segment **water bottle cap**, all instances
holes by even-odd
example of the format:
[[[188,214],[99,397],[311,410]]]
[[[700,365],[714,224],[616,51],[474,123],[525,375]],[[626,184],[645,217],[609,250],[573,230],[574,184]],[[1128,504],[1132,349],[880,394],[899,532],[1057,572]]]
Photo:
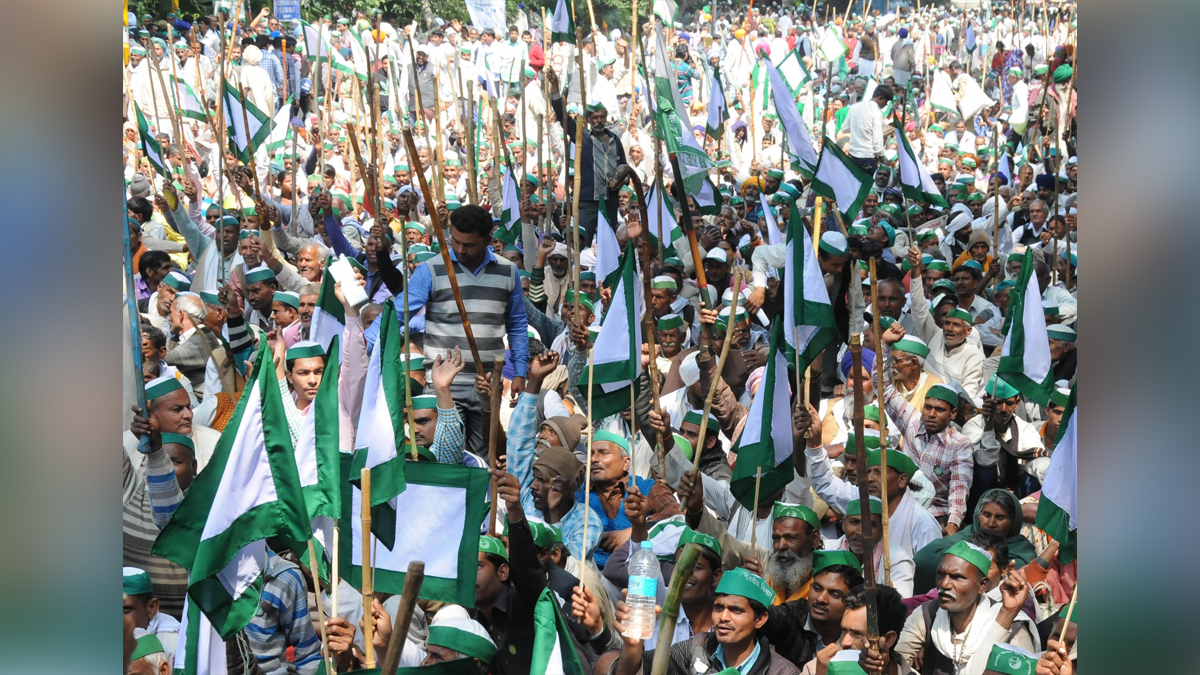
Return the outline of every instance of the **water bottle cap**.
[[[645,540],[640,543],[640,549],[653,549],[653,544],[650,540]]]

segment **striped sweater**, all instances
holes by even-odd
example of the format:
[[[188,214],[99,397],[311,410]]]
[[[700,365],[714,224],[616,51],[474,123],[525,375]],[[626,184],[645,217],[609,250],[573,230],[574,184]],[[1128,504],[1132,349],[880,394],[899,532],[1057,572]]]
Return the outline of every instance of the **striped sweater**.
[[[185,569],[150,552],[159,531],[170,519],[184,495],[176,480],[172,460],[162,448],[145,456],[145,474],[134,467],[127,453],[122,447],[123,473],[123,565],[141,568],[149,574],[162,611],[178,619],[182,618],[183,601],[187,590],[188,574]]]
[[[496,357],[505,357],[504,339],[507,332],[507,307],[517,281],[515,265],[506,259],[492,256],[479,274],[473,274],[463,268],[458,262],[454,262],[457,281],[482,362],[488,367]],[[446,359],[454,347],[466,348],[467,344],[465,328],[456,303],[446,270],[441,258],[434,258],[424,262],[432,276],[432,288],[426,305],[425,350],[426,363],[431,363],[440,354]],[[455,385],[473,386],[476,369],[473,360],[466,359],[465,368],[455,379]]]

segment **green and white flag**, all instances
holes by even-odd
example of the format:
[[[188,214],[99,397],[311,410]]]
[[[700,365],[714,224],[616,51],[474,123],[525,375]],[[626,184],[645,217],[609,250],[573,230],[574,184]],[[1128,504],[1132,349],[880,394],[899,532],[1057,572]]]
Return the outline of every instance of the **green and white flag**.
[[[1061,422],[1058,436],[1042,486],[1042,492],[1036,516],[1036,526],[1060,544],[1059,561],[1063,566],[1076,559],[1077,549],[1078,506],[1077,501],[1077,415],[1076,387],[1073,385]]]
[[[827,62],[834,62],[843,57],[846,51],[846,46],[838,29],[834,25],[826,28],[824,35],[817,45],[817,49]]]
[[[513,165],[509,164],[504,172],[502,201],[503,207],[499,223],[494,236],[507,245],[513,244],[520,236],[522,231],[520,206],[521,196]]]
[[[737,459],[730,484],[730,491],[741,504],[752,511],[756,508],[754,500],[757,471],[762,469],[760,495],[768,495],[787,486],[794,477],[789,368],[784,337],[784,323],[776,322],[771,334],[769,354],[763,379],[751,403],[743,431],[734,449]]]
[[[311,531],[286,416],[269,347],[263,339],[241,400],[220,438],[206,469],[198,474],[170,521],[158,535],[151,551],[189,570],[188,598],[209,618],[215,631],[226,640],[245,627],[258,610],[268,552],[266,539],[299,555],[306,553]]]
[[[134,105],[143,153],[156,171],[165,179],[170,180],[171,178],[163,160],[161,145],[151,132],[147,120],[135,101]]]
[[[672,24],[676,19],[678,11],[677,1],[673,0],[654,0],[652,13],[657,16],[663,21],[668,24]]]
[[[725,123],[729,118],[728,108],[718,69],[714,69],[711,78],[711,95],[708,107],[708,114],[706,122],[706,133],[711,137],[718,140],[722,137],[725,127]]]
[[[282,148],[290,148],[294,133],[294,128],[290,125],[292,103],[293,97],[289,96],[287,100],[272,119],[270,132],[267,139],[266,149],[272,153]]]
[[[317,301],[310,324],[310,339],[322,345],[328,351],[334,337],[341,336],[345,328],[344,307],[336,296],[335,289],[336,280],[327,271],[323,276]],[[366,268],[354,258],[346,258],[350,264],[360,270],[365,278],[367,274]],[[327,260],[325,269],[328,270],[335,258],[331,257]]]
[[[1042,301],[1031,250],[1022,254],[1013,254],[1023,260],[1016,286],[1010,293],[1009,307],[1004,324],[1005,337],[1002,348],[997,374],[1028,398],[1043,407],[1048,403],[1054,387],[1054,377]]]
[[[777,69],[792,94],[793,101],[799,95],[804,86],[811,81],[811,76],[802,59],[798,50],[794,49],[778,63]]]
[[[699,190],[690,193],[696,203],[698,212],[703,215],[719,215],[724,202],[722,195],[709,177],[705,171],[699,186]],[[685,185],[687,180],[685,177]]]
[[[812,181],[812,189],[818,194],[835,201],[844,221],[848,223],[853,221],[861,209],[862,203],[873,188],[873,177],[855,163],[839,148],[833,140],[827,137]]]
[[[179,115],[203,122],[207,121],[205,106],[187,82],[172,75],[167,76],[175,90],[175,98]]]
[[[319,61],[323,60],[328,61],[330,57],[331,50],[328,42],[323,34],[323,30],[302,20],[301,21],[303,28],[303,45],[306,58]]]
[[[350,478],[351,482],[358,482],[362,468],[369,469],[371,478],[371,507],[381,507],[373,512],[373,528],[382,543],[391,549],[396,511],[388,502],[404,491],[406,486],[405,465],[400,449],[405,441],[404,397],[405,365],[399,361],[403,350],[403,336],[393,300],[388,298],[377,320],[381,329],[369,361],[355,443],[355,450]]]
[[[261,147],[270,133],[271,118],[247,99],[243,110],[241,91],[226,80],[224,88],[224,114],[229,134],[230,149],[243,163],[248,163],[252,152]]]
[[[816,170],[819,160],[810,135],[794,99],[794,95],[779,70],[768,59],[761,60],[767,71],[777,114],[788,141],[786,145],[787,153],[791,160],[791,169],[811,175]]]
[[[228,673],[226,646],[220,635],[216,633],[211,623],[195,604],[185,597],[182,620],[179,627],[174,659],[173,674],[178,675],[215,675]]]
[[[899,156],[900,179],[903,193],[906,198],[925,204],[932,204],[946,208],[950,207],[938,189],[925,165],[919,159],[901,126],[896,126],[896,135],[900,145]]]
[[[540,675],[585,675],[586,672],[573,646],[568,627],[559,607],[559,602],[552,590],[548,587],[543,590],[535,605],[533,616],[535,633],[532,650],[531,672]]]
[[[674,202],[660,190],[657,182],[651,184],[647,197],[647,212],[650,234],[668,247],[685,235],[678,225],[674,211]],[[661,219],[660,216],[660,204],[661,206]]]
[[[662,30],[656,28],[656,52],[654,62],[654,83],[656,98],[653,112],[657,120],[658,136],[665,142],[668,153],[675,153],[687,192],[696,195],[698,200],[710,168],[714,167],[714,162],[695,137],[688,113],[688,108],[679,92],[674,67],[669,61],[668,51],[665,45]]]
[[[592,395],[591,420],[596,421],[617,413],[631,405],[630,386],[634,387],[635,395],[638,388],[636,382],[642,370],[641,359],[643,296],[636,269],[636,257],[632,240],[626,244],[623,262],[617,273],[618,280],[608,309],[601,320],[599,333],[595,341],[593,356],[594,381]],[[589,372],[585,367],[577,383],[581,391],[586,392],[589,385]]]
[[[832,306],[810,234],[804,226],[800,208],[792,204],[787,225],[784,279],[784,313],[783,322],[790,363],[796,361],[795,350],[800,351],[798,367],[803,370],[828,346],[838,338]]]
[[[595,258],[595,269],[596,279],[607,288],[613,288],[619,281],[617,274],[620,270],[621,248],[614,228],[605,215],[606,209],[606,199],[602,196],[599,200],[599,205],[594,248]]]
[[[558,0],[550,20],[551,42],[564,42],[575,44],[576,38],[576,27],[571,8],[572,4],[568,4],[565,0]]]
[[[373,546],[370,560],[374,569],[373,586],[376,592],[401,594],[409,563],[419,559],[426,564],[419,598],[473,608],[480,532],[488,511],[487,497],[491,479],[486,469],[424,461],[406,461],[407,488],[390,502],[400,517],[395,519],[389,536],[395,542],[391,547]],[[342,506],[340,565],[347,581],[358,590],[362,585],[362,539],[361,518],[362,496],[357,486],[348,484]]]
[[[317,395],[313,401],[311,413],[303,417],[295,447],[295,455],[300,483],[311,524],[313,542],[318,559],[320,577],[329,582],[329,565],[332,561],[332,534],[335,521],[341,514],[341,484],[343,480],[340,462],[340,424],[338,386],[340,367],[340,341],[335,337],[327,350],[326,365]],[[306,556],[301,559],[308,566],[310,559]]]
[[[350,64],[353,68],[353,72],[361,81],[366,82],[368,78],[369,60],[364,47],[361,34],[354,30],[350,30],[350,34],[352,39],[348,41],[351,54]],[[367,94],[366,89],[360,88],[364,96]]]
[[[951,80],[948,73],[939,69],[934,75],[930,92],[930,104],[933,108],[955,116],[960,115]]]

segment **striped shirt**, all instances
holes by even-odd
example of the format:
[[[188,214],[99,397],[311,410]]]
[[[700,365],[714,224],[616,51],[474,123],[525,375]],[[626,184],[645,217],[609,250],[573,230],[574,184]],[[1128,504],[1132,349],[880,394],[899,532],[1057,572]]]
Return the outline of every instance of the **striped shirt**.
[[[693,97],[693,89],[692,80],[698,75],[696,70],[689,64],[684,61],[678,59],[674,61],[673,66],[679,91],[684,102],[690,105]]]
[[[145,456],[145,471],[135,468],[122,447],[123,473],[123,565],[141,568],[149,574],[162,611],[178,619],[182,617],[183,600],[187,591],[188,573],[184,568],[150,552],[159,531],[170,519],[184,495],[176,480],[172,460],[162,448]]]
[[[271,552],[268,556],[259,610],[245,629],[245,635],[259,667],[268,675],[287,675],[291,673],[310,675],[316,672],[321,661],[320,651],[321,643],[309,614],[307,588],[298,567]],[[290,665],[286,658],[287,647],[294,647],[294,662]]]

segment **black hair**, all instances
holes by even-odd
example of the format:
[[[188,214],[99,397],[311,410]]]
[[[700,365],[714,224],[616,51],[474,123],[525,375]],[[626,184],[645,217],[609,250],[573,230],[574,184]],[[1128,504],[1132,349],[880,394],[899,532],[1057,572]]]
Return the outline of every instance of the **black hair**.
[[[891,87],[886,84],[880,84],[875,89],[872,95],[872,99],[880,99],[886,101],[891,101],[894,97],[894,93]]]
[[[1006,568],[1010,559],[1008,547],[1005,537],[997,533],[979,529],[975,529],[968,542],[982,549],[992,552],[992,560],[1002,571]]]
[[[142,254],[138,262],[138,272],[145,280],[149,270],[158,268],[165,263],[171,263],[170,258],[166,252],[155,250],[149,250]]]
[[[839,574],[842,578],[848,588],[853,589],[863,584],[863,578],[861,572],[857,569],[848,565],[841,565],[839,564],[826,567],[813,574],[814,578],[819,574],[832,573]]]
[[[977,281],[982,280],[982,272],[974,267],[963,264],[954,269],[951,276],[961,271],[966,271]]]
[[[904,627],[908,616],[908,611],[898,591],[889,586],[877,585],[875,593],[875,599],[878,617],[878,627],[881,635],[895,631],[898,637]],[[857,584],[844,599],[844,604],[847,611],[861,608],[866,605],[866,596],[865,587]],[[895,657],[894,650],[891,656]]]
[[[484,237],[490,238],[493,228],[493,222],[490,211],[479,206],[467,204],[453,211],[450,218],[452,227],[461,232],[473,234]]]
[[[493,28],[485,28],[480,34],[482,38],[482,36],[488,36],[495,37],[495,32]]]
[[[261,49],[266,48],[271,42],[270,37],[264,34],[260,34],[255,37],[254,44]]]
[[[166,336],[163,331],[156,327],[143,317],[140,321],[140,329],[143,337],[150,340],[154,350],[158,351],[166,347]]]
[[[508,32],[519,32],[519,31],[516,25],[509,25],[507,29]]]
[[[509,565],[508,561],[504,558],[498,555],[491,553],[484,553],[485,557],[493,566],[498,571],[500,565]],[[503,582],[508,584],[508,581]]]
[[[675,49],[675,58],[680,59],[686,59],[688,54],[688,49],[686,45],[678,44]]]
[[[881,259],[883,250],[881,246],[874,240],[867,238],[862,238],[860,249],[860,260],[866,260],[872,258]]]
[[[255,44],[255,38],[247,36],[242,39],[241,44],[243,48],[247,46]]]
[[[127,200],[127,209],[134,214],[141,223],[149,221],[153,215],[153,206],[145,197],[132,197]]]

